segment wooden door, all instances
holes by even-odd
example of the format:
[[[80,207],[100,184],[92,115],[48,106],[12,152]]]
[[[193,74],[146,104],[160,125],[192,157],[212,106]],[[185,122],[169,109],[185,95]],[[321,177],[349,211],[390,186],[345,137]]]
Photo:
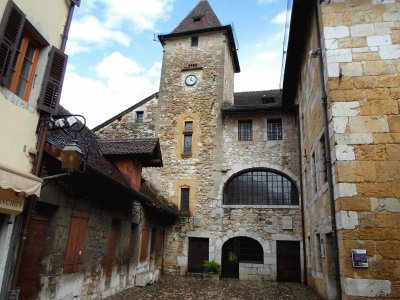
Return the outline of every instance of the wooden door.
[[[18,284],[20,291],[19,299],[24,300],[36,299],[38,284],[40,273],[40,264],[46,240],[49,222],[46,220],[32,219],[29,236],[27,237],[26,246],[23,254],[19,279]]]
[[[300,241],[277,241],[277,281],[294,282],[301,282],[301,275],[300,252]]]
[[[202,273],[203,271],[203,265],[204,261],[209,260],[209,239],[207,238],[189,238],[189,242],[188,265],[188,272],[198,273]]]
[[[113,221],[112,227],[110,233],[108,249],[108,251],[106,259],[106,283],[110,283],[111,279],[114,262],[117,249],[118,242],[119,228],[119,223]]]

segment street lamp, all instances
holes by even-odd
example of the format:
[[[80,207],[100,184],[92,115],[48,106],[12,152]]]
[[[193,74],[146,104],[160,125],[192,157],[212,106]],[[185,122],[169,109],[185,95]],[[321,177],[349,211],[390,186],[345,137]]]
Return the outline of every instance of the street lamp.
[[[84,154],[82,150],[78,145],[76,140],[73,140],[63,147],[60,154],[60,158],[62,166],[62,169],[68,173],[72,173],[78,171],[82,162],[84,158]]]

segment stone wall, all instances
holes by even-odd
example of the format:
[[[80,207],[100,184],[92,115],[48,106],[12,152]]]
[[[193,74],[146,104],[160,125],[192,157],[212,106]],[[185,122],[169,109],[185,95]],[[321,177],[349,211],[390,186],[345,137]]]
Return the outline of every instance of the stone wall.
[[[395,1],[356,0],[350,1],[341,0],[321,4],[321,29],[323,36],[324,73],[329,105],[329,120],[331,152],[338,235],[342,290],[344,299],[359,299],[365,297],[396,299],[400,297],[399,267],[400,263],[400,252],[388,249],[396,249],[399,241],[400,224],[391,221],[399,218],[400,193],[399,160],[399,105],[400,63],[399,26],[400,4]],[[332,267],[333,261],[330,255],[331,239],[331,227],[330,208],[324,166],[321,161],[322,117],[317,59],[306,55],[317,48],[315,19],[310,26],[302,64],[301,82],[298,91],[302,124],[302,158],[304,185],[306,235],[309,252],[307,259],[309,282],[325,298],[335,298]],[[351,249],[367,249],[369,263],[368,268],[353,268],[351,255]]]
[[[154,138],[155,127],[157,106],[158,100],[158,94],[155,94],[154,96],[147,100],[146,99],[142,101],[137,105],[117,119],[96,131],[96,135],[100,138],[106,139],[131,138]],[[143,122],[137,122],[136,117],[136,112],[143,112]]]

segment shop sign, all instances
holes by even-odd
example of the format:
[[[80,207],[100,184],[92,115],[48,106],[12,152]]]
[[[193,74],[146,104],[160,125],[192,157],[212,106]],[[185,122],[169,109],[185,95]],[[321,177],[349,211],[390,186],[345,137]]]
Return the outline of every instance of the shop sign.
[[[19,196],[15,191],[9,190],[0,189],[0,213],[7,214],[16,215],[22,212],[23,210],[25,198],[23,196]]]

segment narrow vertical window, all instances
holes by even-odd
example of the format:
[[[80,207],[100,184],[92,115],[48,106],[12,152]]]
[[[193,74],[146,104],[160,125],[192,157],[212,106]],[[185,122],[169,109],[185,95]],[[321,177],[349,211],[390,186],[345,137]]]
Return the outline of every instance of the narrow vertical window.
[[[322,272],[322,250],[321,252],[322,246],[320,234],[317,234],[316,237],[316,252],[317,268],[317,272]]]
[[[324,183],[328,182],[327,181],[327,175],[326,160],[325,139],[324,133],[321,137],[319,144],[320,144],[320,155],[321,167],[321,171],[323,182]]]
[[[139,123],[143,123],[144,119],[144,112],[142,111],[137,111],[136,114],[136,122]]]
[[[252,121],[250,120],[240,120],[238,124],[238,140],[241,141],[252,141]]]
[[[191,37],[191,47],[196,47],[198,46],[198,42],[199,40],[198,36],[195,36]]]
[[[269,119],[267,122],[267,139],[270,140],[282,140],[282,120],[280,119]]]
[[[316,159],[315,152],[313,152],[312,155],[312,183],[313,193],[315,194],[317,191],[317,172]]]
[[[189,211],[190,209],[189,205],[190,199],[190,189],[188,188],[181,188],[181,203],[180,207],[181,213],[189,215]]]
[[[187,155],[191,155],[192,154],[192,150],[193,132],[193,122],[191,121],[185,121],[184,124],[184,133],[183,131],[184,137],[183,154]]]

